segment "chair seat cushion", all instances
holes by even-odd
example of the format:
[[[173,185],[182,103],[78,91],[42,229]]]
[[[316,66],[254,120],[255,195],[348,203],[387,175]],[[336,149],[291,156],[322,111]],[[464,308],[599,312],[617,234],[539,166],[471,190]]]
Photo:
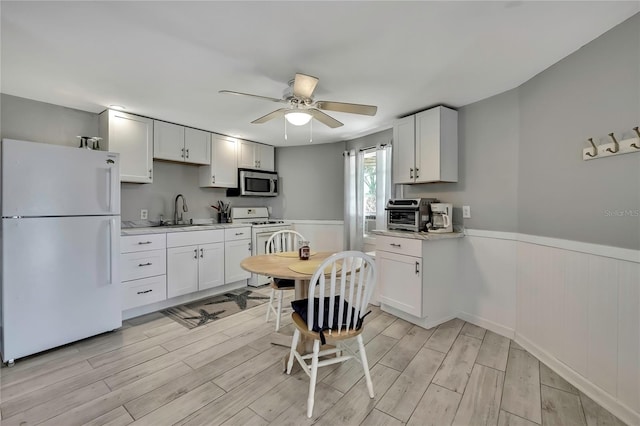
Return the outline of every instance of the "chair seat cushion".
[[[371,311],[363,315],[360,313],[360,318],[355,318],[356,314],[354,308],[349,309],[348,303],[345,301],[343,302],[344,306],[342,321],[339,321],[339,314],[340,300],[338,297],[334,298],[334,316],[332,325],[326,322],[329,317],[330,297],[324,297],[323,313],[324,322],[323,326],[319,326],[319,313],[320,299],[315,297],[313,306],[314,312],[314,318],[311,330],[319,333],[322,344],[326,344],[326,339],[324,335],[324,331],[332,330],[337,331],[340,324],[344,329],[350,316],[350,328],[353,328],[355,322],[355,329],[359,330],[362,326],[364,319]],[[293,310],[302,318],[304,322],[308,325],[308,299],[295,300],[291,302]]]
[[[294,288],[295,286],[295,281],[293,280],[287,279],[273,278],[273,284],[274,282],[276,288],[283,289]]]

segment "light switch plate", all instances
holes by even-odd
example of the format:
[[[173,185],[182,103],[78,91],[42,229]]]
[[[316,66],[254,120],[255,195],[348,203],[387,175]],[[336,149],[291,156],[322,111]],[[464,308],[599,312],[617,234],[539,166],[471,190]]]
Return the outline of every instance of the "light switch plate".
[[[463,218],[471,218],[471,215],[470,206],[467,205],[462,207],[463,214]]]
[[[148,219],[148,210],[146,209],[141,209],[140,212],[140,218],[141,220],[145,220]]]

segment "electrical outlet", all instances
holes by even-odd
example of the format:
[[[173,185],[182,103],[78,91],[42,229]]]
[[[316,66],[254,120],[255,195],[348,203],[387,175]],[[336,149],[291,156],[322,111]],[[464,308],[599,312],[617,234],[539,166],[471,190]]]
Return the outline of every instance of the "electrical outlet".
[[[141,220],[145,220],[148,219],[148,210],[146,209],[141,209],[140,212],[140,218]]]
[[[463,206],[462,209],[463,214],[463,218],[470,219],[471,217],[471,213],[470,206]]]

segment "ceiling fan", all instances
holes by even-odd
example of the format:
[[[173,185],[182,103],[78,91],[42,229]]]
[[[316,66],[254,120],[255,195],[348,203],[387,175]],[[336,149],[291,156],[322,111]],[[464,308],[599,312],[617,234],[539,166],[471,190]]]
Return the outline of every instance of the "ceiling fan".
[[[274,102],[290,104],[287,108],[280,108],[251,122],[253,124],[261,124],[276,118],[285,117],[289,123],[296,125],[303,125],[307,123],[313,118],[332,128],[343,127],[343,123],[326,114],[322,110],[373,116],[377,113],[377,106],[329,101],[317,101],[313,100],[313,94],[319,79],[308,75],[297,73],[294,79],[289,81],[289,86],[285,91],[282,98],[275,98],[227,90],[220,90],[219,93],[247,96]]]

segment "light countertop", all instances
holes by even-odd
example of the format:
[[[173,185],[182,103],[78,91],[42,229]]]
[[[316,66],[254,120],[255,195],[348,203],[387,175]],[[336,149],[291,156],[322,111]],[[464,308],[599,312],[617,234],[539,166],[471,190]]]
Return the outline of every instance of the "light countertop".
[[[121,228],[121,236],[170,233],[179,232],[184,232],[199,231],[221,229],[245,227],[250,227],[250,224],[234,223],[230,223],[220,224],[216,223],[214,224],[199,224],[181,227],[162,226],[146,227],[131,227]]]
[[[464,232],[438,233],[419,232],[396,230],[374,230],[370,232],[376,235],[378,235],[403,238],[425,240],[439,240],[455,238],[460,238],[464,237]]]

